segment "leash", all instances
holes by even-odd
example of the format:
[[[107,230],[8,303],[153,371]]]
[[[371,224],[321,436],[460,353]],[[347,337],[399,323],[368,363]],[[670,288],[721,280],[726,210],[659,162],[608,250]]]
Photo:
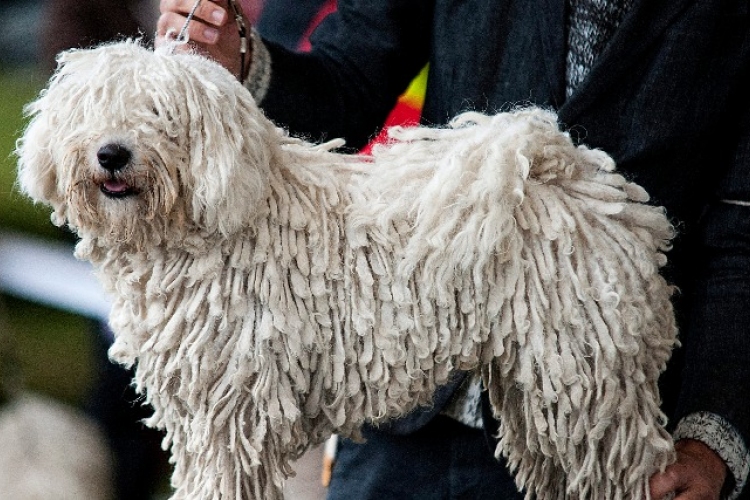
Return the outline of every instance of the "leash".
[[[196,1],[188,15],[184,24],[178,35],[175,40],[178,42],[185,43],[188,41],[187,32],[190,21],[192,20],[198,7],[200,6],[201,0],[196,0]]]
[[[229,0],[229,3],[232,7],[234,14],[240,40],[240,68],[239,79],[240,83],[244,83],[246,68],[246,59],[248,48],[247,28],[243,19],[241,8],[237,4],[237,0]]]

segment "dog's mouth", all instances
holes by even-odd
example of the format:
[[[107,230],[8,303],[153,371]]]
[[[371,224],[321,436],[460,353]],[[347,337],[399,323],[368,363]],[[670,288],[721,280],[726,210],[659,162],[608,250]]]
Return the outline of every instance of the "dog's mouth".
[[[106,196],[112,198],[124,198],[135,195],[137,194],[137,190],[126,182],[115,178],[110,178],[100,184],[100,191]]]
[[[96,152],[95,160],[99,168],[96,175],[99,187],[102,193],[106,196],[112,198],[124,198],[133,195],[137,193],[133,186],[125,180],[131,176],[125,174],[126,169],[133,159],[133,154],[130,148],[117,141],[112,141],[101,145]]]

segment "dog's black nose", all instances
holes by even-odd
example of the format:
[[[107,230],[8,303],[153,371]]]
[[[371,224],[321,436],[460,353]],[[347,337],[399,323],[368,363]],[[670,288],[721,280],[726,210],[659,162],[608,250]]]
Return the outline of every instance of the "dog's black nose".
[[[131,154],[129,150],[120,144],[111,143],[103,146],[97,151],[97,159],[101,167],[113,172],[122,168],[127,165],[131,157]]]

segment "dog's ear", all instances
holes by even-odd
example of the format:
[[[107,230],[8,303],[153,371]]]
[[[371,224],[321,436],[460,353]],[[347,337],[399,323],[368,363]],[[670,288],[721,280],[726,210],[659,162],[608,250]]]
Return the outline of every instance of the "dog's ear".
[[[18,184],[21,190],[36,202],[42,202],[57,208],[62,200],[58,193],[58,181],[55,162],[52,155],[52,144],[53,139],[52,126],[49,122],[49,118],[42,110],[44,97],[26,106],[25,113],[32,118],[22,137],[17,140],[15,152],[18,159]]]
[[[192,62],[192,70],[200,74],[195,78],[196,87],[187,91],[187,109],[190,116],[189,139],[193,216],[198,224],[210,228],[217,228],[222,234],[230,234],[251,223],[259,203],[265,199],[268,189],[269,169],[278,148],[280,131],[265,117],[253,100],[252,96],[227,72],[213,63],[198,60]]]
[[[23,134],[16,142],[15,154],[18,160],[17,184],[20,190],[37,202],[48,204],[54,209],[53,222],[57,224],[64,224],[65,193],[64,182],[59,168],[63,158],[56,155],[60,150],[60,143],[69,131],[62,122],[66,120],[76,122],[71,117],[74,108],[71,104],[81,96],[74,91],[78,81],[86,81],[86,76],[79,77],[75,76],[86,63],[85,58],[87,51],[77,50],[69,50],[58,55],[57,60],[58,65],[48,85],[35,100],[25,106],[24,115],[30,120]]]

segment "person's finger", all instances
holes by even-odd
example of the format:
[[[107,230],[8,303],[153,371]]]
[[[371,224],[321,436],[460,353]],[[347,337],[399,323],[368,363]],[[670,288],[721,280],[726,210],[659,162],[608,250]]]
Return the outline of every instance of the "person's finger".
[[[672,464],[666,468],[664,472],[654,474],[651,478],[649,483],[651,496],[652,500],[660,500],[666,498],[671,498],[671,496],[684,488],[684,482],[681,474],[678,473],[676,464]]]
[[[219,34],[219,29],[199,19],[193,18],[187,28],[186,35],[190,41],[198,43],[212,45],[218,42]],[[183,28],[187,17],[171,12],[167,12],[159,17],[157,24],[157,36],[166,38],[170,32],[175,37]]]
[[[193,20],[201,21],[207,25],[217,28],[224,26],[229,18],[229,14],[225,6],[213,1],[206,0],[202,0],[193,14]],[[162,15],[175,14],[179,14],[184,20],[193,9],[195,6],[195,0],[162,0],[159,5],[159,9]]]
[[[214,27],[220,27],[224,25],[229,18],[228,12],[224,5],[218,2],[206,0],[202,0],[194,12],[194,18]],[[196,0],[161,0],[160,5],[160,11],[162,15],[172,13],[183,15],[183,19],[194,9]]]

